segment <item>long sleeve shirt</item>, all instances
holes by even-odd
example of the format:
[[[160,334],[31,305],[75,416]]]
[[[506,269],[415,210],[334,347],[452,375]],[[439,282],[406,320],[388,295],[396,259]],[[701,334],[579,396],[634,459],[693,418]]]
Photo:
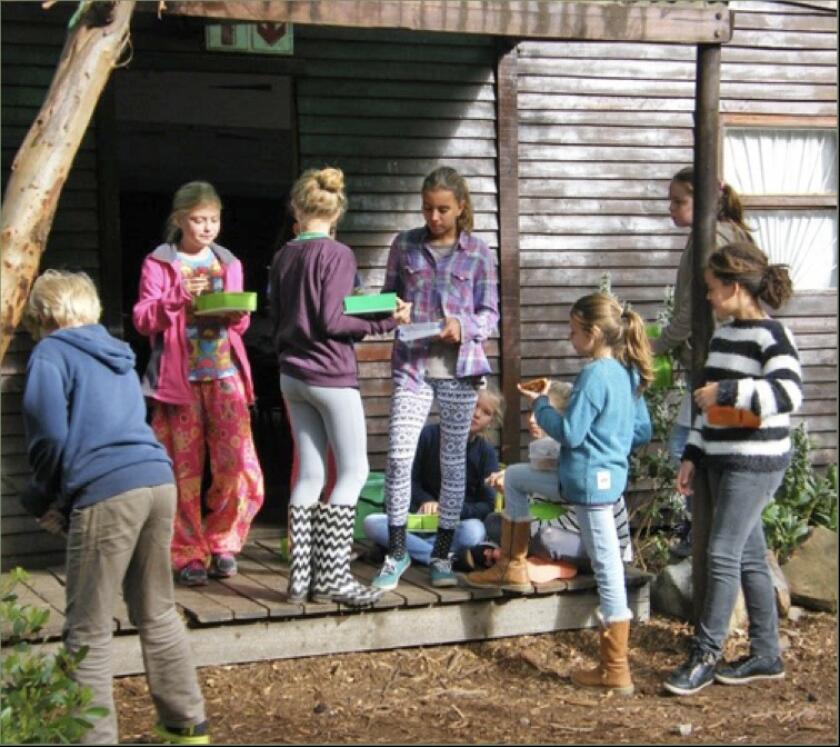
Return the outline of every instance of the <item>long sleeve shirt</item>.
[[[674,291],[674,312],[668,325],[662,331],[660,336],[652,341],[653,351],[658,355],[673,350],[678,352],[680,361],[687,370],[691,365],[692,307],[692,286],[694,254],[693,243],[690,236],[680,260]],[[712,251],[730,243],[752,240],[738,225],[728,221],[718,221],[716,225],[715,246],[707,248],[703,253],[702,265],[705,266]]]
[[[412,322],[433,322],[445,317],[456,317],[460,323],[461,335],[455,374],[457,378],[480,376],[492,371],[482,345],[495,329],[499,317],[496,263],[495,256],[480,238],[462,231],[454,251],[446,258],[436,261],[425,245],[429,239],[426,226],[399,233],[391,244],[383,292],[395,292],[405,301],[412,303]],[[391,364],[395,383],[412,391],[419,389],[424,377],[430,341],[425,338],[409,342],[395,339]]]
[[[352,293],[357,264],[349,247],[328,237],[290,241],[276,253],[270,271],[270,304],[274,327],[273,340],[278,353],[279,371],[314,386],[335,387],[358,387],[357,366],[354,343],[368,334],[387,332],[396,326],[395,319],[370,320],[344,314],[343,298]]]
[[[750,471],[763,471],[784,469],[790,461],[790,415],[800,407],[803,399],[800,362],[792,333],[780,322],[767,318],[759,320],[734,320],[718,327],[710,342],[710,350],[703,373],[704,383],[718,382],[717,404],[751,411],[762,420],[759,428],[747,428],[711,425],[704,411],[697,414],[682,458],[704,466]]]
[[[468,441],[466,457],[466,480],[464,501],[460,519],[478,518],[482,519],[494,510],[495,490],[484,483],[485,479],[499,468],[496,452],[492,445],[481,437],[473,437]],[[410,508],[411,512],[417,512],[421,505],[430,501],[439,502],[441,485],[440,456],[440,425],[431,424],[424,427],[421,433],[412,469],[412,490]]]
[[[547,396],[540,396],[534,401],[533,409],[538,425],[559,443],[558,475],[560,492],[569,503],[589,505],[614,503],[625,490],[629,467],[629,455],[633,449],[649,441],[652,434],[650,419],[644,398],[638,394],[639,376],[635,368],[627,368],[613,358],[601,358],[588,363],[582,370],[575,381],[567,407],[562,414],[552,407]]]

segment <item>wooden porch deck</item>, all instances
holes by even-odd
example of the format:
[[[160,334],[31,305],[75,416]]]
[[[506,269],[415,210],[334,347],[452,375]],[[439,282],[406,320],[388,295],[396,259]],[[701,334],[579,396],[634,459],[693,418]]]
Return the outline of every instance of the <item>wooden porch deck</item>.
[[[397,590],[385,593],[374,607],[359,612],[334,604],[290,604],[284,600],[289,565],[279,555],[279,538],[262,534],[253,536],[239,557],[239,574],[231,579],[211,580],[207,587],[191,588],[176,586],[176,600],[183,613],[197,666],[221,665],[253,661],[459,642],[596,626],[595,610],[598,604],[593,577],[586,575],[538,586],[530,595],[509,595],[498,590],[430,587],[425,569],[413,566],[405,573]],[[55,567],[31,572],[25,587],[18,589],[21,602],[50,607],[51,615],[44,632],[47,650],[58,645],[64,617],[64,568]],[[116,676],[143,672],[139,639],[121,599],[114,613],[114,645],[113,670]],[[629,604],[637,620],[649,618],[649,575],[629,567],[627,574]],[[362,580],[371,580],[378,569],[361,558],[353,562],[352,571]]]

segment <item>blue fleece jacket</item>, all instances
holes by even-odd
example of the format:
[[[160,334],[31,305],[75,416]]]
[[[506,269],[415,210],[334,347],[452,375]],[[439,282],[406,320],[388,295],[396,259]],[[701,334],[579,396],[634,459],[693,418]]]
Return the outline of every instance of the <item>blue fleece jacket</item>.
[[[650,418],[644,398],[635,394],[640,380],[636,368],[627,368],[613,358],[599,358],[586,365],[575,381],[568,405],[562,414],[553,408],[545,396],[537,397],[533,406],[535,417],[540,427],[561,445],[558,461],[558,471],[561,493],[570,504],[596,505],[614,503],[625,490],[629,466],[629,455],[634,448],[650,441],[652,433]]]
[[[55,501],[67,514],[74,508],[82,508],[139,487],[148,487],[174,482],[170,459],[146,422],[146,407],[134,367],[135,357],[129,345],[112,336],[99,324],[60,329],[37,344],[29,358],[23,402],[23,415],[29,461],[33,472],[32,480],[21,496],[22,503],[29,512],[39,516]]]

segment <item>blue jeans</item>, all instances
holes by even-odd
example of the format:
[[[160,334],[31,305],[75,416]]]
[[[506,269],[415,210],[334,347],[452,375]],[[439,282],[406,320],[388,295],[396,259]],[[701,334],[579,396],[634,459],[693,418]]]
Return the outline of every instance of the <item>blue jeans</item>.
[[[553,470],[536,470],[528,463],[511,464],[505,469],[504,478],[505,513],[514,522],[530,520],[529,493],[536,493],[548,501],[558,503],[562,501],[559,489],[558,473]]]
[[[702,616],[695,633],[695,644],[704,652],[719,656],[728,631],[731,614],[740,588],[742,588],[749,618],[749,631],[752,656],[779,657],[778,620],[774,588],[766,558],[766,546],[762,521],[762,512],[783,480],[784,470],[769,472],[723,471],[709,468],[708,473],[713,513],[707,552],[707,585]]]
[[[485,539],[485,528],[483,522],[478,519],[464,519],[456,526],[450,550],[455,553],[464,548],[474,546],[481,542]],[[406,549],[412,559],[423,565],[429,565],[436,535],[432,533],[422,533],[406,532]],[[383,513],[374,513],[365,517],[363,524],[365,535],[379,546],[387,549],[389,542],[388,515]]]
[[[613,510],[613,504],[603,506],[592,506],[574,505],[580,528],[582,541],[589,557],[597,584],[601,613],[606,624],[632,619],[632,613],[628,607],[623,564]]]

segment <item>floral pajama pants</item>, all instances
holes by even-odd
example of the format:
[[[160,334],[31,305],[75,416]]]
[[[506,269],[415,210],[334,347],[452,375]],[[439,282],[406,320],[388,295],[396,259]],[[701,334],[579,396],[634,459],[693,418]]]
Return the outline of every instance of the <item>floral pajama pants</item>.
[[[195,399],[190,405],[154,404],[152,428],[172,459],[178,492],[178,498],[171,549],[172,566],[177,570],[194,560],[207,563],[211,554],[238,553],[245,541],[251,524],[264,499],[263,477],[253,441],[249,411],[241,378],[238,374],[226,378],[190,383]],[[206,451],[209,451],[212,482],[205,498],[209,514],[202,520],[201,489]]]

